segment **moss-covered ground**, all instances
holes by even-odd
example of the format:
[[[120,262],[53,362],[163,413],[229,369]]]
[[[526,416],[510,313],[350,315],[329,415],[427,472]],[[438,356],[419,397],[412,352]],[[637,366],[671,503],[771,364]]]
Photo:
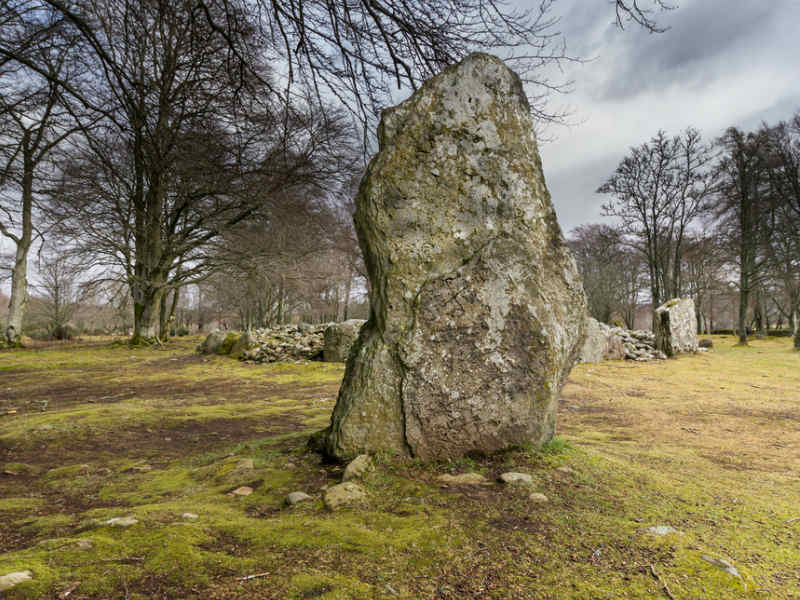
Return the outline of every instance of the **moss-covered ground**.
[[[714,352],[653,363],[610,362],[576,366],[563,392],[558,438],[542,450],[518,448],[501,454],[443,463],[422,463],[377,455],[377,470],[363,482],[370,496],[367,504],[330,513],[322,506],[321,489],[340,480],[343,467],[326,464],[305,449],[309,434],[327,424],[344,366],[324,363],[249,365],[224,357],[195,355],[196,339],[181,339],[161,348],[131,349],[124,345],[84,344],[0,352],[0,575],[29,569],[34,579],[5,593],[7,598],[101,598],[450,599],[473,598],[672,598],[677,599],[800,598],[800,357],[786,340],[760,340],[738,349],[732,337],[714,337]],[[505,470],[528,472],[548,503],[531,503],[527,489],[491,485],[442,487],[436,480],[438,474],[480,471],[492,479]],[[287,508],[283,498],[296,489],[312,494],[314,500]],[[731,562],[741,575],[739,579],[702,558]],[[139,522],[126,528],[105,522],[116,517],[134,517]],[[664,524],[680,532],[657,537],[646,530]],[[227,495],[241,485],[254,489],[250,496]]]

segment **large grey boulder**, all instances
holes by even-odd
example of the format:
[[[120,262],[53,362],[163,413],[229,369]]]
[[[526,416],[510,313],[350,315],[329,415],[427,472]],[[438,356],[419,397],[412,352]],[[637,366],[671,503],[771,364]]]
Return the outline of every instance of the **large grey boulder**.
[[[351,319],[346,321],[337,323],[333,323],[326,328],[324,332],[323,362],[346,362],[353,345],[358,336],[359,331],[366,321],[359,319]]]
[[[539,444],[553,437],[559,392],[578,355],[585,330],[586,302],[579,275],[567,248],[546,188],[528,104],[520,79],[499,58],[475,53],[426,82],[411,98],[383,113],[378,133],[380,152],[372,159],[356,199],[355,224],[370,279],[371,318],[361,330],[348,365],[330,426],[320,440],[328,454],[341,459],[376,450],[387,450],[427,459],[458,456],[473,450],[489,452],[516,444]]]
[[[698,347],[697,326],[694,303],[692,299],[688,298],[682,299],[678,298],[669,301],[658,307],[655,311],[655,338],[656,348],[661,351],[669,357],[679,354],[696,352]]]
[[[227,337],[227,333],[219,330],[214,330],[208,335],[202,343],[198,346],[197,351],[202,354],[215,354],[223,345]]]

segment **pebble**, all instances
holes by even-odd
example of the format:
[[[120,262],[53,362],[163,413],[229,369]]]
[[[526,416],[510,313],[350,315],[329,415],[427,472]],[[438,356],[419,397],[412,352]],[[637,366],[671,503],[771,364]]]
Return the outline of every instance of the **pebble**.
[[[304,492],[300,491],[295,491],[287,495],[286,500],[286,504],[290,505],[294,505],[304,501],[312,500],[312,497]]]
[[[344,482],[339,484],[332,486],[325,490],[323,500],[326,507],[330,510],[334,510],[340,507],[365,500],[367,496],[365,490],[358,484],[351,482]]]
[[[444,474],[437,477],[437,480],[445,484],[462,485],[485,485],[489,483],[487,479],[481,474],[473,472],[467,472],[469,473],[457,474],[459,475]]]
[[[532,476],[528,474],[515,472],[507,472],[500,475],[499,478],[500,481],[506,484],[510,484],[523,485],[529,486],[533,484]]]
[[[663,536],[674,533],[677,534],[682,535],[682,532],[670,526],[664,525],[657,526],[649,527],[646,531],[651,534],[658,536]]]
[[[373,462],[369,455],[363,454],[358,456],[347,465],[344,472],[342,480],[347,481],[355,479],[360,479],[374,468]]]
[[[708,562],[718,568],[740,579],[741,579],[741,576],[737,569],[728,561],[724,559],[716,558],[704,554],[700,557],[705,561]]]
[[[0,592],[7,591],[21,583],[32,580],[32,575],[31,571],[28,570],[24,571],[14,572],[1,576],[0,577]]]
[[[196,520],[200,517],[197,514],[189,512],[186,512],[182,514],[182,518],[186,520]]]
[[[253,493],[253,489],[248,486],[241,486],[231,491],[228,495],[244,496],[248,496]]]
[[[545,494],[535,492],[530,494],[529,499],[531,502],[538,503],[544,503],[549,502],[549,499]]]
[[[115,527],[129,527],[139,523],[138,519],[132,516],[125,517],[117,517],[109,519],[103,522],[103,524]]]

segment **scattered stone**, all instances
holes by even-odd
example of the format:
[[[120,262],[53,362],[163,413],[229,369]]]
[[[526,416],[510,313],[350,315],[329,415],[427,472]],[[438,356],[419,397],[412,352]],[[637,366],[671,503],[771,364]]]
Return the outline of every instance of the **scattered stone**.
[[[536,492],[529,494],[529,500],[534,503],[545,503],[549,502],[549,498],[545,495],[541,493]]]
[[[460,485],[486,485],[490,483],[482,474],[471,472],[455,475],[449,474],[443,474],[437,477],[437,480],[445,484]]]
[[[271,328],[254,330],[249,332],[251,347],[235,356],[241,360],[263,363],[317,360],[322,360],[324,343],[323,334],[330,323],[316,325],[303,324],[297,325],[287,325]]]
[[[738,570],[728,561],[724,559],[716,558],[704,554],[700,557],[705,561],[708,562],[714,566],[740,579],[742,578]]]
[[[330,510],[335,510],[339,507],[363,501],[367,496],[365,490],[358,484],[351,482],[345,482],[330,487],[324,491],[323,499],[325,506]]]
[[[713,341],[708,338],[704,338],[699,340],[698,344],[699,348],[701,348],[708,349],[713,348]]]
[[[294,505],[304,501],[312,500],[311,496],[301,491],[295,491],[287,495],[286,500],[286,504],[290,505]]]
[[[143,464],[145,465],[136,465],[131,467],[126,470],[126,472],[147,472],[152,471],[153,467],[152,466],[148,464]]]
[[[564,240],[545,184],[528,102],[520,78],[497,57],[476,53],[425,82],[409,99],[383,112],[378,134],[380,151],[372,160],[356,197],[355,223],[368,271],[372,316],[362,329],[351,354],[325,443],[326,453],[342,459],[373,450],[390,450],[427,460],[461,456],[470,451],[492,452],[517,444],[540,444],[553,438],[560,390],[578,356],[585,330],[586,302],[579,273]]]
[[[695,313],[694,301],[690,298],[677,298],[664,303],[655,310],[655,327],[656,347],[669,357],[679,354],[696,352],[698,347],[697,324]]]
[[[92,549],[94,545],[92,540],[86,539],[81,539],[76,542],[76,548],[80,550],[88,550]]]
[[[600,362],[604,360],[620,360],[625,359],[643,362],[657,359],[662,361],[668,357],[656,348],[655,336],[652,332],[644,330],[630,330],[620,327],[612,327],[590,318],[589,321],[587,338],[581,351],[581,362]]]
[[[193,521],[198,519],[199,517],[196,513],[186,512],[181,515],[184,520],[188,520]]]
[[[252,458],[245,458],[238,461],[236,468],[238,470],[251,470],[255,468],[254,461]]]
[[[324,331],[324,340],[323,361],[328,362],[346,362],[353,345],[358,336],[360,330],[366,321],[358,319],[351,319],[343,322],[331,324]]]
[[[228,495],[244,496],[248,496],[253,493],[253,489],[248,486],[241,486],[228,493]]]
[[[682,532],[670,526],[662,525],[650,527],[645,531],[653,535],[659,536],[663,536],[671,534],[677,534],[682,535]]]
[[[19,584],[33,579],[31,571],[27,570],[25,571],[14,572],[1,576],[0,577],[0,592],[9,590]]]
[[[575,475],[576,473],[577,472],[569,467],[565,467],[563,466],[561,467],[556,467],[555,471],[562,474],[571,475]]]
[[[107,525],[114,527],[119,527],[126,528],[134,525],[139,523],[138,519],[132,516],[127,516],[125,517],[118,517],[112,518],[102,522],[102,524]]]
[[[374,465],[370,456],[366,454],[363,454],[358,456],[347,465],[344,472],[342,480],[347,481],[354,479],[359,479],[374,469]]]
[[[498,477],[500,481],[506,484],[531,486],[533,483],[532,476],[528,474],[515,472],[505,472]]]

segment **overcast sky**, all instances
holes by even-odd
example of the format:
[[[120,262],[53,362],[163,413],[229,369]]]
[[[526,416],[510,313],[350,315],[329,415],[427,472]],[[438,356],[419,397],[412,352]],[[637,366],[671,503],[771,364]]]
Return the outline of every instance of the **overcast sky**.
[[[661,128],[673,135],[692,125],[710,139],[719,135],[730,125],[753,129],[763,120],[771,123],[790,117],[800,106],[800,0],[676,0],[677,9],[660,15],[659,23],[671,28],[663,34],[649,34],[632,24],[621,32],[613,23],[613,6],[603,0],[558,0],[554,8],[561,17],[560,30],[565,34],[570,53],[595,59],[582,65],[568,66],[567,76],[574,81],[574,92],[552,101],[572,106],[573,128],[555,127],[547,132],[557,139],[540,144],[546,178],[564,233],[583,223],[602,221],[600,206],[604,198],[593,191],[610,176],[630,147],[646,141]]]

